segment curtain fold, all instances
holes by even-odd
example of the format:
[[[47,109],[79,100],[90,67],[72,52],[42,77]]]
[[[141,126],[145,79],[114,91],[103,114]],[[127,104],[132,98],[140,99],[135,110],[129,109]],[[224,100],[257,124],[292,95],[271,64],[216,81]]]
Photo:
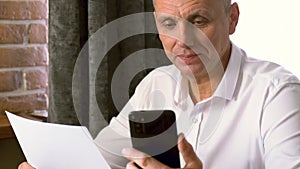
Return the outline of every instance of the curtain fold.
[[[79,14],[80,5],[79,1],[69,0],[50,0],[49,3],[49,73],[49,121],[55,123],[74,124],[78,124],[78,121],[74,111],[72,99],[72,80],[73,66],[75,63],[78,54],[81,48],[80,43],[80,32],[81,32],[79,22],[80,19]]]
[[[161,45],[156,34],[146,34],[136,35],[123,40],[118,43],[111,49],[107,49],[108,51],[97,70],[96,76],[95,91],[91,91],[91,73],[93,69],[94,56],[98,55],[97,49],[99,44],[95,43],[88,43],[88,38],[91,38],[98,29],[111,22],[117,19],[131,14],[149,11],[153,11],[152,1],[146,0],[68,0],[62,1],[58,0],[51,0],[49,3],[50,14],[49,25],[49,56],[50,60],[49,93],[49,122],[69,124],[79,124],[87,126],[94,137],[107,123],[112,117],[117,115],[119,111],[116,107],[112,98],[112,78],[116,70],[120,64],[125,58],[138,51],[148,48],[161,48]],[[72,81],[76,61],[80,53],[84,49],[85,54],[80,61],[78,81]],[[139,73],[139,76],[144,76],[150,71],[148,69]],[[105,46],[110,40],[109,34],[104,37],[107,43],[101,44]],[[97,114],[98,107],[101,111],[104,119]],[[144,21],[143,26],[151,23],[153,27],[153,22]],[[135,89],[126,89],[129,94]],[[97,103],[90,101],[95,96]],[[78,104],[74,107],[74,99]],[[77,96],[73,99],[72,92]]]

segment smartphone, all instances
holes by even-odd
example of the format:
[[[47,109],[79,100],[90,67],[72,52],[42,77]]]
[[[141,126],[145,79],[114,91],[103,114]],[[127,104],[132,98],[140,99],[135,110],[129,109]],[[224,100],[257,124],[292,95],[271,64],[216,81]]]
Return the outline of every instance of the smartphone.
[[[132,144],[134,148],[143,152],[155,158],[159,161],[170,167],[175,168],[180,168],[180,164],[179,151],[177,146],[178,138],[176,123],[176,117],[174,112],[170,110],[146,110],[144,111],[134,111],[129,113],[129,122],[131,137]]]

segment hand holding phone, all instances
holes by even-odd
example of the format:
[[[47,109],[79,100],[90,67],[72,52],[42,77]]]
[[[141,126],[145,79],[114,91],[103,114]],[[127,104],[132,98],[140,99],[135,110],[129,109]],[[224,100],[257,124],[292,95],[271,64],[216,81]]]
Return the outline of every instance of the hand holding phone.
[[[129,121],[130,129],[132,144],[134,148],[143,152],[155,158],[159,161],[170,167],[176,168],[180,168],[180,164],[179,153],[177,146],[177,140],[178,140],[176,124],[176,117],[174,112],[170,110],[149,110],[145,111],[134,111],[129,114]]]

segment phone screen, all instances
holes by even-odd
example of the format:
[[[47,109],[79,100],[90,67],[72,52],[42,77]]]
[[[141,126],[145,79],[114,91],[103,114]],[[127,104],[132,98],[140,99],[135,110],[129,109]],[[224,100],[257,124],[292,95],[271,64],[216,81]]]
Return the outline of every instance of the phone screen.
[[[129,114],[129,121],[131,137],[133,147],[147,154],[152,156],[169,167],[178,168],[180,167],[179,150],[178,152],[177,141],[178,137],[177,133],[176,122],[176,117],[173,111],[169,110],[149,110],[145,111],[134,111]]]

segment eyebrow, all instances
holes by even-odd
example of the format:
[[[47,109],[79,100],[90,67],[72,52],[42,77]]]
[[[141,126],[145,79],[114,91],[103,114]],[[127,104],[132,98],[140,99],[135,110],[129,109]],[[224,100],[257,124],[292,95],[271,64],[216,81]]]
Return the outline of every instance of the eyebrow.
[[[199,17],[203,18],[207,18],[204,16],[199,14],[195,14],[190,16],[187,18],[188,21],[192,21]]]
[[[158,16],[156,17],[158,20],[159,21],[163,21],[169,19],[176,20],[176,16],[165,14],[160,14],[155,16]]]
[[[198,17],[207,18],[212,17],[212,12],[207,11],[209,10],[204,10],[198,9],[196,10],[195,10],[191,12],[190,13],[187,19],[188,20],[190,21],[193,20]]]
[[[212,12],[207,11],[209,10],[203,9],[205,10],[201,9],[196,9],[190,12],[189,13],[188,18],[185,19],[188,21],[192,21],[197,18],[199,17],[208,19],[212,17]],[[163,13],[157,13],[156,17],[159,22],[160,20],[160,22],[168,19],[177,20],[176,18],[178,18],[178,17],[171,14]]]

